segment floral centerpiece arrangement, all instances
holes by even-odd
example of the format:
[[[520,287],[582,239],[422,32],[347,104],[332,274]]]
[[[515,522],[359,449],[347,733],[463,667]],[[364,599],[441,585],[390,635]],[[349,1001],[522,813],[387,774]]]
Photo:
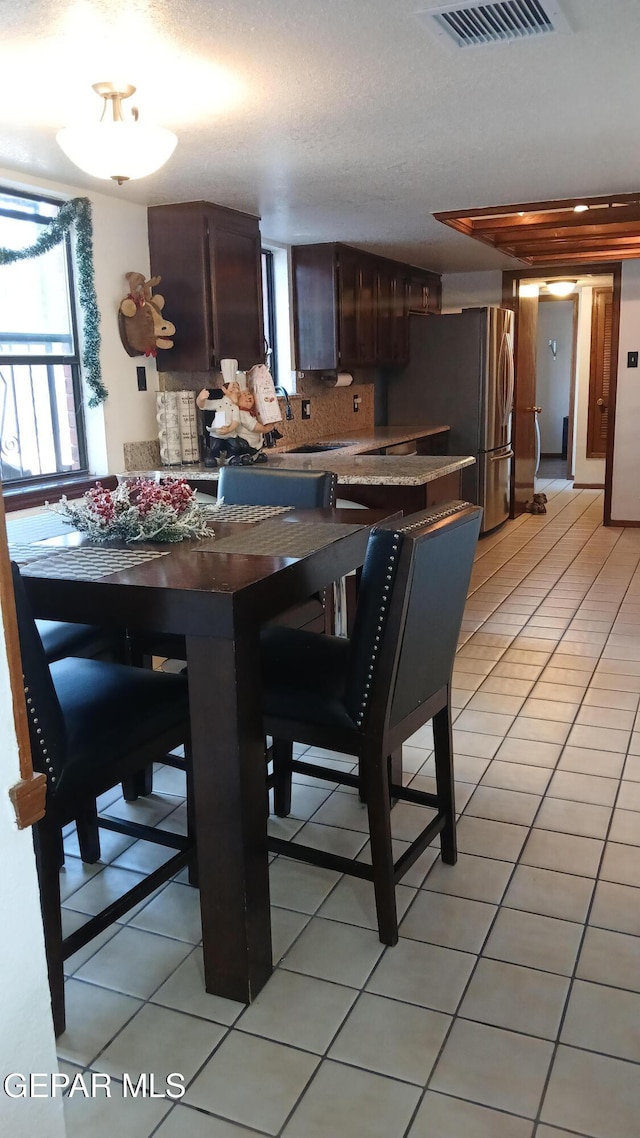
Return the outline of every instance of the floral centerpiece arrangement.
[[[48,506],[71,525],[94,541],[120,540],[126,542],[175,542],[212,536],[211,529],[207,526],[204,512],[196,499],[193,491],[184,479],[166,478],[156,482],[139,478],[119,484],[114,490],[105,489],[100,482],[77,500],[70,501],[64,495],[59,503]]]

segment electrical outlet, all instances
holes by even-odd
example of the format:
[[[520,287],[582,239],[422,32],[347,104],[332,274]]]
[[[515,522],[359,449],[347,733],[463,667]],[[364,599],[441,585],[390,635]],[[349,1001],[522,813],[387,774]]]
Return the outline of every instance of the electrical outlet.
[[[311,404],[309,399],[303,399],[301,403],[301,416],[302,420],[311,418]]]
[[[353,398],[353,409],[354,413],[359,412],[360,404],[360,395],[354,393]]]
[[[629,351],[627,357],[627,368],[638,368],[638,363],[639,355],[638,351]]]
[[[139,391],[146,391],[147,389],[146,368],[143,366],[139,366],[136,368],[137,378],[137,386]]]

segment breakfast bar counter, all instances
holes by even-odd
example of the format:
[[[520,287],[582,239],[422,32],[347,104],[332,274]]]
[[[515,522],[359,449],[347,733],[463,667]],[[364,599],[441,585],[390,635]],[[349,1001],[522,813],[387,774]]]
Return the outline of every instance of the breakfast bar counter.
[[[267,452],[269,465],[294,470],[323,470],[333,472],[337,475],[339,497],[370,508],[391,506],[409,513],[441,502],[459,498],[461,470],[476,461],[470,456],[386,455],[345,453],[346,448],[331,450],[308,454],[285,452]],[[218,471],[201,465],[190,465],[142,471],[128,471],[126,477],[145,476],[183,477],[195,488],[215,496]]]

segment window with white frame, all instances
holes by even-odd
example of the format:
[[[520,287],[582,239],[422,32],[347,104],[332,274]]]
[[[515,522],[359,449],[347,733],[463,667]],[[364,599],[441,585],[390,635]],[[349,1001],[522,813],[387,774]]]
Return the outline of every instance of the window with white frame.
[[[266,361],[276,386],[279,382],[278,375],[277,340],[276,305],[274,263],[274,255],[272,250],[263,248],[261,252],[263,312],[263,325],[264,329]]]
[[[40,256],[0,266],[0,477],[5,484],[18,485],[83,472],[87,469],[86,443],[83,419],[71,249],[68,235],[61,243]],[[50,219],[56,216],[62,202],[0,188],[0,246],[14,250],[33,246]]]
[[[265,239],[262,250],[263,311],[267,358],[274,381],[285,388],[290,393],[295,391],[295,376],[293,370],[291,300],[290,249],[285,245]]]

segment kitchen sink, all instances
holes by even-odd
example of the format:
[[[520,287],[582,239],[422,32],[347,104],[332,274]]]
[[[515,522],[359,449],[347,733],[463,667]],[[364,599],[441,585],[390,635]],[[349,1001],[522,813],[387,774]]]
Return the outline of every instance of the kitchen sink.
[[[349,444],[328,443],[326,444],[317,443],[319,444],[306,444],[290,449],[288,453],[316,453],[341,449]]]

